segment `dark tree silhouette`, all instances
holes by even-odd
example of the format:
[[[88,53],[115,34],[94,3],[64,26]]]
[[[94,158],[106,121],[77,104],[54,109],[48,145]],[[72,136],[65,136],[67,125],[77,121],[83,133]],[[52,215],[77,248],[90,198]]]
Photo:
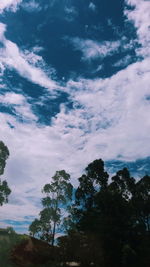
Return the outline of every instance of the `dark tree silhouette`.
[[[71,199],[72,187],[68,182],[69,176],[64,172],[56,172],[56,174],[52,179],[52,183],[45,186],[43,192],[47,195],[42,201],[44,208],[40,214],[40,219],[33,222],[30,227],[32,234],[37,234],[45,240],[54,244],[54,238],[56,229],[61,222],[66,226],[66,235],[58,238],[59,255],[57,260],[65,265],[66,262],[73,261],[78,262],[80,267],[88,267],[92,266],[97,267],[150,267],[150,257],[150,176],[147,175],[142,178],[137,180],[131,177],[127,167],[120,170],[108,181],[109,175],[105,170],[103,161],[100,159],[94,161],[87,166],[84,173],[79,179],[79,184],[75,192],[75,196],[74,203],[70,206],[68,216],[63,218],[61,212],[64,204]]]
[[[40,238],[48,242],[51,242],[52,247],[54,245],[55,237],[56,231],[57,233],[57,228],[60,227],[64,220],[65,216],[63,216],[62,211],[64,209],[68,210],[67,209],[70,204],[70,202],[72,199],[72,192],[73,188],[70,182],[70,175],[63,170],[59,171],[57,171],[53,177],[51,183],[45,185],[42,191],[45,195],[45,196],[42,200],[42,204],[44,208],[40,213],[40,218],[39,220],[35,219],[32,223],[29,228],[30,233],[33,235],[37,234]]]
[[[76,235],[73,233],[78,233],[80,237],[84,236],[84,240],[86,240],[86,244],[84,244],[84,260],[80,258],[80,263],[82,260],[82,266],[87,266],[91,264],[94,266],[108,267],[106,266],[117,267],[141,266],[149,267],[150,257],[150,177],[146,176],[137,181],[131,176],[127,168],[125,168],[117,172],[115,176],[112,177],[108,184],[108,175],[105,171],[102,159],[93,161],[85,170],[85,173],[79,179],[79,185],[76,191],[75,198],[76,196],[75,204],[72,208],[72,212],[73,216],[69,218],[74,218],[74,224],[69,223],[76,226],[68,231],[69,242],[73,244]],[[95,243],[99,248],[99,253],[100,257],[94,253],[94,247],[93,250],[93,254],[89,259],[89,249],[94,241],[95,239]],[[64,237],[65,243],[68,237]],[[91,242],[89,236],[93,238]]]
[[[1,141],[0,142],[0,175],[3,175],[6,164],[6,160],[8,159],[9,155],[9,151],[6,145]],[[3,180],[3,182],[0,178],[0,205],[2,206],[3,204],[8,202],[8,197],[11,192],[10,188],[9,188],[6,180]]]

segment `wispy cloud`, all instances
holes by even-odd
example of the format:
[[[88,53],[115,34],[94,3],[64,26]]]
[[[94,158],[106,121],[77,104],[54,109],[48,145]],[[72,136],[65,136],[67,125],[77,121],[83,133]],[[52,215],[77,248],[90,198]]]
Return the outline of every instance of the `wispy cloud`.
[[[7,107],[11,107],[13,110],[14,115],[23,121],[33,121],[33,120],[37,121],[37,117],[32,113],[31,109],[32,109],[30,104],[28,103],[26,98],[23,95],[14,93],[12,92],[8,92],[8,93],[0,95],[0,103]]]
[[[81,39],[77,37],[76,37],[71,40],[71,41],[75,49],[78,50],[82,51],[83,55],[83,60],[92,59],[99,57],[104,57],[107,55],[109,55],[116,50],[117,50],[120,44],[120,42],[110,42],[108,41],[100,43],[97,42],[92,40],[87,40]]]
[[[90,2],[89,7],[91,10],[95,12],[96,10],[96,5],[92,2]]]
[[[123,37],[121,40],[115,41],[107,41],[99,42],[89,39],[84,39],[77,37],[73,37],[75,38],[64,38],[67,40],[72,44],[75,50],[78,50],[82,52],[83,56],[82,55],[82,60],[90,60],[99,58],[103,58],[111,55],[117,53],[118,53],[119,48],[121,50],[131,49],[131,47],[133,47],[131,43],[127,45],[126,43],[125,45],[125,40]]]
[[[113,66],[118,67],[125,67],[129,65],[132,61],[132,56],[130,55],[126,55],[126,56],[117,61]]]
[[[65,6],[64,10],[66,14],[65,20],[66,18],[66,20],[71,22],[72,21],[78,16],[78,13],[75,7],[74,6],[70,6],[70,7]]]
[[[42,62],[41,57],[40,57],[34,53],[27,54],[20,50],[18,46],[14,43],[11,41],[6,39],[5,37],[6,25],[0,23],[0,41],[3,45],[3,46],[0,50],[0,58],[3,65],[4,66],[17,71],[22,77],[26,78],[30,81],[41,86],[51,90],[58,88],[58,86],[56,82],[51,79],[51,77],[46,74],[43,69],[37,66],[36,68],[36,64],[38,62]]]
[[[22,6],[22,8],[28,12],[38,12],[42,10],[42,8],[38,2],[34,0],[30,0],[29,2],[23,2],[21,6]]]

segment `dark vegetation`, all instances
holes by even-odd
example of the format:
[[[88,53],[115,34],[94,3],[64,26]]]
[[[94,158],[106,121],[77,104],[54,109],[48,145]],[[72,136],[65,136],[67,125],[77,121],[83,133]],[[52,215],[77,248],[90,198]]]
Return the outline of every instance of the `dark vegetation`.
[[[6,163],[7,158],[8,160],[9,155],[9,151],[7,147],[1,140],[0,142],[0,175],[3,175]],[[0,206],[4,205],[3,204],[8,202],[8,197],[11,192],[10,188],[9,188],[6,180],[2,181],[0,178]]]
[[[57,171],[53,177],[50,184],[46,184],[42,191],[44,195],[42,201],[43,209],[40,213],[38,218],[31,223],[29,230],[31,237],[23,236],[23,240],[19,239],[19,245],[16,239],[11,247],[11,252],[9,257],[16,266],[47,266],[51,267],[68,266],[72,261],[82,267],[92,266],[97,267],[150,267],[150,176],[146,175],[138,180],[130,176],[128,169],[124,168],[118,171],[111,179],[104,168],[104,162],[100,159],[94,161],[87,166],[84,173],[79,179],[79,184],[77,189],[73,189],[70,180],[70,175],[64,171]],[[0,193],[3,197],[1,200],[1,205],[6,202],[10,192],[7,183],[5,187],[0,187]],[[3,162],[7,160],[8,153],[6,153]],[[10,243],[6,240],[0,238],[0,244],[3,241]],[[0,245],[0,251],[1,254],[4,246]],[[65,235],[58,235],[63,232]],[[5,264],[4,266],[10,266]]]
[[[14,248],[16,246],[23,242],[23,241],[28,238],[24,235],[22,235],[16,234],[14,230],[10,227],[6,228],[8,229],[0,229],[0,266],[3,267],[10,267],[17,266],[13,264],[13,261],[11,261],[11,255]]]

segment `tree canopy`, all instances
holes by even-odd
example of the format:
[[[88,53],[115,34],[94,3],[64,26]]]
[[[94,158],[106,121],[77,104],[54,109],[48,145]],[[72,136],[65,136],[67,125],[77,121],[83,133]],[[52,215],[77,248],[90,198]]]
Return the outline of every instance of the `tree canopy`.
[[[49,242],[51,242],[52,247],[54,244],[56,231],[58,230],[58,227],[62,226],[63,221],[65,217],[65,215],[63,215],[63,211],[65,212],[67,209],[72,198],[72,193],[73,187],[69,181],[70,179],[70,175],[63,170],[59,171],[56,171],[55,175],[51,178],[51,183],[47,184],[44,186],[42,191],[45,196],[42,200],[43,209],[40,213],[40,218],[33,221],[29,228],[30,233],[34,235],[37,234],[40,238]]]
[[[6,164],[6,162],[9,156],[9,151],[6,145],[1,141],[0,142],[0,175],[3,175]],[[11,192],[10,188],[9,187],[6,180],[2,181],[0,178],[0,205],[2,206],[3,204],[8,202],[8,197]]]
[[[108,181],[109,175],[104,169],[104,162],[100,159],[94,161],[87,166],[84,173],[79,179],[79,184],[75,194],[75,203],[72,207],[71,213],[73,214],[68,217],[73,219],[72,228],[68,229],[68,235],[59,239],[60,246],[62,246],[64,251],[68,251],[73,254],[75,244],[78,243],[80,248],[77,253],[75,253],[72,259],[77,260],[81,263],[81,266],[91,266],[91,262],[96,267],[102,266],[100,267],[118,267],[141,266],[149,267],[150,257],[150,176],[145,176],[136,182],[135,178],[131,177],[127,167],[120,170],[112,177]],[[99,248],[99,252],[97,251],[97,247]]]
[[[147,175],[137,180],[131,176],[129,171],[126,167],[122,169],[110,178],[104,167],[104,163],[100,158],[89,164],[85,169],[85,172],[78,179],[78,187],[74,190],[75,194],[71,205],[72,193],[73,188],[69,181],[71,176],[64,171],[57,171],[52,178],[51,183],[45,185],[43,189],[44,197],[42,200],[43,209],[39,215],[39,219],[34,220],[29,229],[32,235],[36,235],[40,238],[54,245],[55,234],[57,233],[60,225],[65,225],[67,230],[66,235],[61,236],[56,240],[59,247],[59,253],[58,260],[67,262],[72,261],[78,262],[83,267],[93,266],[96,267],[149,267],[150,257],[150,176]],[[67,207],[67,211],[64,217],[63,212]]]

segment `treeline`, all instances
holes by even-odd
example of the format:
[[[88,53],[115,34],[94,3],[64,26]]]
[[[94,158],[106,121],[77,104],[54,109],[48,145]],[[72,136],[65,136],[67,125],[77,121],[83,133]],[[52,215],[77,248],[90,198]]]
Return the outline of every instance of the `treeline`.
[[[118,171],[111,179],[104,168],[104,162],[100,159],[94,161],[88,165],[83,175],[78,179],[79,183],[78,188],[74,189],[70,182],[70,175],[63,171],[57,171],[53,177],[50,184],[45,185],[42,191],[44,195],[42,201],[43,209],[40,213],[38,219],[35,219],[29,228],[30,234],[48,242],[53,246],[56,235],[56,243],[59,248],[59,253],[57,252],[57,261],[64,262],[69,262],[73,261],[78,262],[81,266],[110,267],[128,267],[132,266],[141,267],[150,267],[150,177],[147,175],[137,181],[130,174],[127,168]],[[60,231],[65,231],[65,235],[57,238]]]
[[[109,267],[150,267],[150,176],[146,175],[138,180],[131,176],[127,168],[120,170],[112,177],[109,176],[104,167],[104,162],[100,159],[94,161],[87,166],[83,175],[78,178],[78,187],[74,189],[70,181],[70,176],[65,170],[57,171],[51,179],[50,183],[45,185],[42,190],[43,194],[42,203],[43,208],[37,218],[30,224],[29,231],[31,235],[45,241],[51,245],[53,249],[54,262],[65,266],[66,262],[77,262],[80,266]],[[5,164],[10,152],[3,142],[0,142],[0,176],[4,173]],[[11,191],[6,181],[0,181],[0,206],[8,202],[8,197]]]

